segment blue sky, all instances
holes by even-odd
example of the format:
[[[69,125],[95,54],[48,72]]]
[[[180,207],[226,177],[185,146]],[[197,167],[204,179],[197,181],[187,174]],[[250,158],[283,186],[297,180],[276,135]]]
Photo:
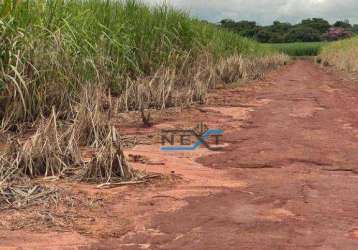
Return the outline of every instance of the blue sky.
[[[190,12],[194,16],[214,22],[216,22],[224,18],[230,18],[236,20],[251,20],[256,21],[260,24],[271,24],[274,20],[287,21],[293,23],[297,23],[302,19],[312,17],[322,17],[332,22],[336,20],[342,20],[349,19],[351,23],[358,23],[358,0],[225,0],[221,1],[217,0],[167,0],[166,2],[173,6]],[[163,0],[142,0],[145,2],[153,4],[163,3]]]

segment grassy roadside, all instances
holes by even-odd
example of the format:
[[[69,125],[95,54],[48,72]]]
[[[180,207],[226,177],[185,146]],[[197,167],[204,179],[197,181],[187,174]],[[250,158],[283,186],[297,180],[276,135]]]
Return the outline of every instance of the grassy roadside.
[[[266,45],[267,47],[278,50],[278,51],[286,54],[290,56],[317,56],[320,52],[322,48],[326,46],[326,42],[315,42],[305,43],[301,42],[303,43],[292,43],[274,44],[270,44]]]
[[[151,108],[159,109],[179,105],[184,106],[196,102],[205,102],[207,91],[218,83],[228,83],[243,79],[259,78],[267,71],[285,63],[287,56],[238,35],[190,18],[187,14],[165,6],[150,8],[136,1],[73,0],[63,1],[18,1],[6,0],[2,6],[0,25],[0,120],[0,142],[10,145],[6,151],[0,151],[0,187],[17,180],[18,176],[32,177],[51,176],[69,177],[88,181],[107,182],[115,178],[126,180],[136,178],[136,174],[130,169],[124,158],[119,139],[111,119],[119,112],[135,110],[142,112],[143,121],[147,120],[145,110]],[[82,147],[89,147],[95,152],[91,161],[82,161],[81,152]],[[29,135],[26,130],[29,126],[37,131]],[[27,140],[16,140],[26,135]]]
[[[323,64],[328,65],[332,65],[336,67],[341,70],[344,70],[351,73],[358,73],[358,36],[353,38],[333,43],[325,47],[320,54],[319,57]]]

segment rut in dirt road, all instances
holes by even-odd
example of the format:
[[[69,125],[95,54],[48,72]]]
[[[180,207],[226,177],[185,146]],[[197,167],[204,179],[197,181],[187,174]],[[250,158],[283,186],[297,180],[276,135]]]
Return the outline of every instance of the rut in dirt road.
[[[213,155],[200,159],[199,162],[209,167],[225,169],[238,179],[247,182],[248,186],[244,189],[227,189],[223,192],[206,197],[193,197],[187,199],[188,205],[174,212],[163,213],[153,218],[151,228],[161,232],[150,237],[136,234],[123,240],[129,243],[144,244],[149,243],[152,249],[348,249],[358,249],[358,115],[358,89],[354,84],[343,81],[331,73],[327,73],[312,63],[305,61],[299,61],[271,75],[262,83],[255,83],[260,86],[255,93],[255,100],[266,100],[266,105],[255,108],[241,130],[226,134],[224,139],[231,144],[225,151],[218,155]]]

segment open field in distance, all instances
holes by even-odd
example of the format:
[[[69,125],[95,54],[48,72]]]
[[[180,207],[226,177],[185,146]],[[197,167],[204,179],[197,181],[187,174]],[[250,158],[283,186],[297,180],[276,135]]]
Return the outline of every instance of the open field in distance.
[[[281,43],[269,44],[265,44],[267,47],[275,49],[290,56],[317,56],[320,52],[322,48],[328,44],[327,42],[301,42],[297,43]]]

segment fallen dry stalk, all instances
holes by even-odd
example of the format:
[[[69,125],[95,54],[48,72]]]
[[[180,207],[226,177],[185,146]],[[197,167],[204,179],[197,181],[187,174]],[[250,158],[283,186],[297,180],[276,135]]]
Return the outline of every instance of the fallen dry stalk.
[[[97,188],[101,189],[110,188],[114,188],[122,186],[130,185],[134,185],[146,183],[152,179],[161,177],[163,176],[158,174],[155,174],[151,175],[146,175],[136,180],[131,181],[115,182],[111,182],[103,183],[97,186]]]
[[[2,187],[0,189],[0,209],[15,208],[20,208],[45,202],[58,192],[53,188],[47,188],[37,185],[33,186],[28,184],[26,185],[17,185]]]

